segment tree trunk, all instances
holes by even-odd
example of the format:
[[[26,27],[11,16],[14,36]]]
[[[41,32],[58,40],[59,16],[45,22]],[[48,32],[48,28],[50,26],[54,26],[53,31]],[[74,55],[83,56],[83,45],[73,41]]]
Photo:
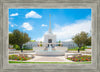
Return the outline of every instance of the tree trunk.
[[[78,53],[80,53],[80,47],[78,50]]]
[[[21,52],[23,52],[22,45],[20,45]]]
[[[80,53],[80,48],[82,47],[81,44],[78,44],[79,50],[78,48],[78,53]]]

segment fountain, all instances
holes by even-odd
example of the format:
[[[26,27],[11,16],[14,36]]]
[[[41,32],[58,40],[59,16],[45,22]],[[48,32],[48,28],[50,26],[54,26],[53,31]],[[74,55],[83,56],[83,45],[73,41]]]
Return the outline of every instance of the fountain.
[[[52,50],[51,44],[49,44],[48,51],[51,52]]]
[[[47,50],[42,49],[44,50],[38,50],[36,51],[36,55],[45,56],[60,56],[65,55],[65,51],[68,49],[64,50],[55,50],[57,49],[53,50],[51,49],[53,49],[51,45],[50,43],[49,46],[48,45]],[[46,48],[46,47],[45,46],[45,48]],[[61,46],[61,48],[62,48],[62,47]]]

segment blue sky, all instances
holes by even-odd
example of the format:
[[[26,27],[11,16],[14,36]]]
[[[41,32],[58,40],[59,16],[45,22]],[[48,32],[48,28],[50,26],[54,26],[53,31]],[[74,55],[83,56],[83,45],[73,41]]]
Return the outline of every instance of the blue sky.
[[[43,39],[43,35],[48,31],[49,25],[49,14],[51,14],[51,22],[52,32],[57,35],[57,40],[66,41],[71,40],[72,37],[76,34],[81,32],[82,31],[88,32],[88,34],[91,30],[91,9],[9,9],[9,32],[10,34],[13,30],[17,29],[23,32],[26,32],[29,36],[31,39],[32,40],[42,41]]]

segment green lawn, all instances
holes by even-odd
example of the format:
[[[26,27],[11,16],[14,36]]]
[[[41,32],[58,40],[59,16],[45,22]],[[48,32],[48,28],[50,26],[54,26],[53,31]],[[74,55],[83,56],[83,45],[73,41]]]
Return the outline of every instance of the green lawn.
[[[78,51],[79,48],[81,52],[82,51],[86,51],[84,50],[89,48],[85,46],[85,47],[78,48],[80,47],[70,48],[67,50],[72,51]]]
[[[68,49],[68,51],[78,51],[78,49],[72,48],[74,49]],[[86,51],[84,50],[79,50],[81,51]]]
[[[39,64],[91,64],[91,62],[25,62],[13,61],[9,61],[9,63],[26,63]]]

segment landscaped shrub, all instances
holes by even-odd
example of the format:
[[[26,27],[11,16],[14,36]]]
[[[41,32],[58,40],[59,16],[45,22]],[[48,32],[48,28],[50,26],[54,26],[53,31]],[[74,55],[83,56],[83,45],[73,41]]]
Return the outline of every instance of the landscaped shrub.
[[[81,48],[77,47],[68,49],[68,50],[77,51],[79,50],[77,49],[83,50],[87,49],[87,46],[82,46]]]
[[[83,61],[91,61],[91,56],[83,55],[84,56],[79,55],[81,56],[77,56],[66,58],[68,59],[76,62]]]
[[[78,48],[79,47],[77,47],[68,49],[69,50],[76,50],[77,52]]]
[[[87,46],[84,46],[80,48],[80,50],[84,50],[87,49]]]
[[[80,50],[85,50],[85,47],[81,47]]]
[[[42,47],[42,44],[40,44],[40,47]]]
[[[31,57],[23,56],[13,55],[9,55],[9,60],[19,60],[23,61],[27,60],[32,59]]]
[[[23,48],[27,48],[27,45],[23,45]]]
[[[20,50],[20,47],[17,45],[13,45],[13,48],[17,50]]]

